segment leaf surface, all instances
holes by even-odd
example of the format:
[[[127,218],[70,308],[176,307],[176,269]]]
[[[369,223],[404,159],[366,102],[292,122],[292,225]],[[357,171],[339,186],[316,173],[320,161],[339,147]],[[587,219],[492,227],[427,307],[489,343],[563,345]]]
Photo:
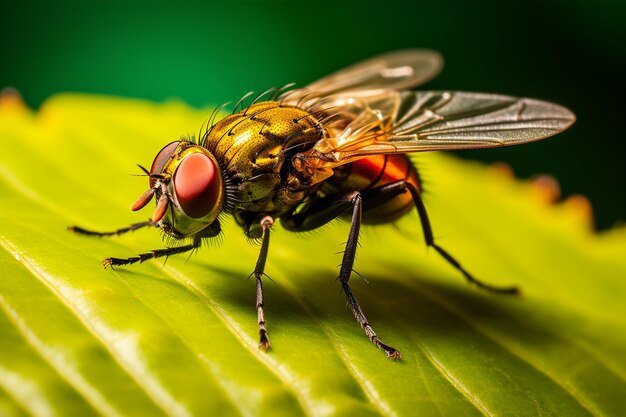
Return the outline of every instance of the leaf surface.
[[[488,294],[466,284],[460,274],[424,246],[418,216],[413,212],[394,226],[363,228],[355,269],[369,282],[353,274],[352,286],[378,336],[403,352],[403,359],[393,364],[367,340],[347,309],[335,276],[349,226],[341,221],[305,236],[274,228],[266,271],[273,281],[266,281],[266,316],[273,348],[268,354],[258,351],[254,281],[246,279],[254,267],[259,247],[249,244],[232,220],[225,221],[222,243],[202,248],[198,254],[105,271],[99,261],[108,256],[125,257],[163,247],[158,231],[148,230],[110,239],[87,238],[64,231],[71,224],[104,231],[145,220],[147,213],[131,213],[127,206],[148,187],[145,178],[131,177],[137,163],[148,165],[162,145],[198,128],[210,112],[195,110],[175,101],[162,104],[119,98],[65,94],[52,98],[35,114],[10,97],[0,100],[0,346],[0,414],[47,416],[209,416],[333,416],[620,415],[626,407],[626,232],[623,227],[599,235],[590,233],[590,214],[584,199],[572,198],[558,204],[546,203],[551,191],[535,183],[518,181],[497,169],[436,154],[419,154],[415,159],[426,184],[425,199],[437,240],[472,272],[491,284],[518,284],[524,292],[520,298]]]

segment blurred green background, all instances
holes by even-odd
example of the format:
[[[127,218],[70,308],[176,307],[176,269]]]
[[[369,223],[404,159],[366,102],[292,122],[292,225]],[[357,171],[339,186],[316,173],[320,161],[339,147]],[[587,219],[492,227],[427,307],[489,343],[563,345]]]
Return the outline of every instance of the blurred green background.
[[[28,104],[36,108],[48,97],[58,92],[73,91],[143,98],[160,101],[178,97],[195,106],[212,105],[239,98],[245,92],[293,82],[302,85],[353,62],[378,53],[401,48],[426,47],[440,51],[447,60],[443,73],[424,88],[493,92],[547,99],[567,106],[577,114],[578,122],[568,131],[552,139],[515,148],[459,152],[462,157],[487,161],[504,161],[512,166],[519,177],[549,172],[559,180],[564,195],[583,194],[591,199],[599,228],[607,228],[626,219],[625,116],[626,9],[623,2],[549,3],[525,3],[453,2],[421,3],[389,2],[239,2],[224,3],[98,2],[0,2],[0,87],[11,86],[19,90]],[[196,131],[199,126],[181,126],[181,134]],[[171,138],[155,138],[155,149]],[[7,147],[7,138],[0,138]]]

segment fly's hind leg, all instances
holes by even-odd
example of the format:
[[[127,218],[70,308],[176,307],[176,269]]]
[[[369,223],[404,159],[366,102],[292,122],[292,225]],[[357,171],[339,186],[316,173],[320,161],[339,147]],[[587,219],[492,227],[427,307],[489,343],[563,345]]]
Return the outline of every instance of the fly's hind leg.
[[[298,231],[305,231],[312,230],[325,224],[345,213],[352,207],[351,226],[341,265],[338,279],[341,283],[342,289],[346,296],[349,307],[358,323],[372,343],[384,352],[391,359],[395,360],[401,357],[400,351],[384,343],[377,335],[369,323],[348,283],[353,269],[362,217],[362,208],[363,200],[360,192],[354,191],[343,195],[323,198],[319,200],[302,212],[281,218],[281,222],[287,230]]]
[[[463,274],[467,281],[485,290],[496,293],[505,294],[519,294],[519,288],[515,287],[499,287],[488,284],[476,278],[465,269],[451,254],[436,243],[426,209],[419,192],[413,184],[402,180],[374,189],[368,191],[371,195],[371,201],[375,204],[377,199],[384,200],[388,200],[388,196],[395,196],[408,191],[411,195],[420,218],[426,245],[435,249],[446,261]]]

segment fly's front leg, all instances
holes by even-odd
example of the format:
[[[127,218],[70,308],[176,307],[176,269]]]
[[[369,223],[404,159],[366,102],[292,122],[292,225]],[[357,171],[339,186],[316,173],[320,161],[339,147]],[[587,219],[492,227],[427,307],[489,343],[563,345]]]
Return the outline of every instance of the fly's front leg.
[[[115,258],[113,257],[104,259],[102,263],[105,268],[110,267],[127,265],[139,262],[143,262],[149,259],[172,255],[186,252],[195,249],[200,245],[199,241],[192,244],[174,248],[157,249],[150,252],[127,258]],[[131,224],[130,226],[107,232],[101,232],[90,230],[77,226],[68,226],[67,230],[78,234],[99,237],[107,237],[120,235],[146,227],[158,227],[158,223],[150,221]]]
[[[138,262],[142,263],[147,260],[163,257],[170,257],[168,256],[184,253],[199,248],[201,245],[201,238],[196,237],[192,244],[176,247],[152,250],[149,252],[126,258],[118,258],[112,257],[104,259],[102,263],[104,268],[134,264]]]
[[[214,222],[194,236],[191,244],[182,246],[152,250],[149,252],[126,258],[118,258],[112,257],[104,259],[102,263],[105,268],[110,267],[129,265],[137,262],[142,263],[147,260],[185,253],[196,249],[200,248],[202,239],[205,238],[215,237],[221,233],[221,227],[219,221],[215,220]]]
[[[158,223],[151,221],[145,221],[147,222],[134,223],[127,227],[117,229],[117,230],[105,232],[101,232],[89,230],[78,226],[68,226],[66,230],[79,234],[100,237],[105,237],[121,235],[130,232],[146,227],[158,227]]]
[[[348,283],[352,272],[355,258],[362,216],[362,197],[359,192],[355,191],[344,195],[322,198],[312,205],[306,210],[290,216],[281,217],[281,223],[286,229],[294,231],[306,231],[315,229],[346,213],[352,207],[351,226],[342,261],[338,279],[341,283],[342,289],[346,296],[348,304],[355,318],[373,344],[385,352],[388,357],[395,360],[401,357],[400,351],[382,342],[369,323]]]
[[[262,280],[263,275],[269,248],[270,236],[270,229],[274,222],[273,218],[270,216],[266,216],[259,222],[262,230],[262,240],[260,253],[253,273],[256,281],[256,301],[257,317],[259,332],[259,349],[266,351],[270,349],[270,343],[265,321],[264,312],[264,300]]]

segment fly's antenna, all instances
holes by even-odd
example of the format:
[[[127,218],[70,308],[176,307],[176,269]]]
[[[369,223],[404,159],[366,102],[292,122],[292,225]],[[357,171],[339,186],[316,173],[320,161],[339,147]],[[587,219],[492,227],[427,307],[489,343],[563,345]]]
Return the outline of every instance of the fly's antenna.
[[[169,203],[169,197],[164,192],[159,199],[157,205],[157,207],[154,212],[152,217],[152,221],[156,223],[157,222],[161,220],[164,216],[167,210]]]
[[[239,106],[242,105],[243,101],[254,93],[254,91],[249,91],[249,92],[243,95],[236,104],[231,114],[234,114]],[[243,110],[243,105],[242,108]]]
[[[161,174],[153,174],[149,172],[146,168],[141,165],[137,164],[138,167],[142,170],[144,174],[129,174],[132,176],[147,176],[151,179],[159,180],[163,180],[164,176]]]
[[[139,164],[136,165],[144,172],[146,176],[150,176],[151,174],[146,168]],[[133,175],[137,175],[139,174],[135,174]],[[138,176],[142,176],[144,175],[140,175]]]

